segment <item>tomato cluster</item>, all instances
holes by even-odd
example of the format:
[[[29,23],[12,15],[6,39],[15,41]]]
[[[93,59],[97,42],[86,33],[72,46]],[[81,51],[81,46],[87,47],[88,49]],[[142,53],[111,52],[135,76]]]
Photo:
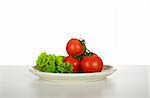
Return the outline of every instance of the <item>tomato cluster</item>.
[[[73,38],[74,39],[70,39],[67,44],[66,46],[66,50],[69,56],[65,57],[64,62],[68,62],[72,64],[73,66],[73,72],[77,73],[78,72],[83,72],[87,73],[96,72],[101,72],[103,67],[103,62],[101,58],[96,54],[92,52],[90,52],[87,48],[85,44],[85,41],[83,39],[79,39]]]

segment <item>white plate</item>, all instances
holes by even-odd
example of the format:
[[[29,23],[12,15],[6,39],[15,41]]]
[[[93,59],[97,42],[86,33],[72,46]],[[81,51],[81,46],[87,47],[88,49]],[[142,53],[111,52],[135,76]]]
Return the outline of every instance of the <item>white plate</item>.
[[[60,82],[58,81],[63,82],[86,82],[99,81],[104,79],[108,76],[115,72],[116,70],[116,68],[112,67],[114,66],[104,65],[102,72],[88,73],[53,73],[41,72],[37,70],[33,67],[29,68],[30,71],[41,79],[44,80],[56,82]]]

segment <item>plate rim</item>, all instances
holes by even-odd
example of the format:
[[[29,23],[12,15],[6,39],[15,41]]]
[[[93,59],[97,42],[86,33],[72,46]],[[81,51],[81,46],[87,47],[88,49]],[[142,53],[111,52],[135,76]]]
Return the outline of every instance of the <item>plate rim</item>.
[[[35,69],[34,66],[30,66],[29,69],[29,71],[35,74],[40,73],[38,74],[47,75],[60,76],[88,76],[86,75],[90,76],[97,75],[101,75],[110,74],[116,71],[118,69],[116,67],[109,65],[103,65],[106,66],[112,67],[108,70],[104,70],[101,72],[85,73],[54,73],[42,72],[38,70]]]

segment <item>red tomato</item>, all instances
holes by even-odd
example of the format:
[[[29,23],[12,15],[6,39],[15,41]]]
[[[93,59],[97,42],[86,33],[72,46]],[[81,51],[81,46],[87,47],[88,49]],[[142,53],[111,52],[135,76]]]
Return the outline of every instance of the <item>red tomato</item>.
[[[69,40],[66,46],[67,53],[71,56],[77,56],[83,54],[85,50],[85,45],[80,42],[80,40],[74,38],[70,40]]]
[[[98,57],[98,55],[94,53],[93,53],[92,57]]]
[[[82,71],[87,73],[96,72],[101,72],[103,67],[103,63],[102,59],[95,54],[91,55],[93,56],[86,56],[82,59],[80,64],[81,66]]]
[[[68,62],[72,64],[73,66],[73,72],[79,72],[80,68],[80,61],[79,60],[74,58],[71,56],[67,56],[66,58],[65,56],[64,62]]]

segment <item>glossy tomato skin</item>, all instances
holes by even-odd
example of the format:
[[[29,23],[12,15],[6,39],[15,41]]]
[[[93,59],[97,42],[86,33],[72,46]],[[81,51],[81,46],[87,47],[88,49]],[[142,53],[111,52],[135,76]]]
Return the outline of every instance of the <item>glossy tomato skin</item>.
[[[83,54],[85,50],[85,45],[81,44],[80,40],[74,38],[70,40],[69,40],[66,46],[66,50],[69,55],[72,56],[77,56]]]
[[[102,59],[95,54],[91,56],[86,56],[82,59],[80,64],[81,66],[82,71],[86,73],[97,72],[101,72],[103,67],[103,63]]]
[[[72,64],[73,66],[73,72],[75,73],[80,71],[80,61],[79,60],[74,58],[71,56],[67,56],[66,58],[65,56],[64,62],[68,62]]]

